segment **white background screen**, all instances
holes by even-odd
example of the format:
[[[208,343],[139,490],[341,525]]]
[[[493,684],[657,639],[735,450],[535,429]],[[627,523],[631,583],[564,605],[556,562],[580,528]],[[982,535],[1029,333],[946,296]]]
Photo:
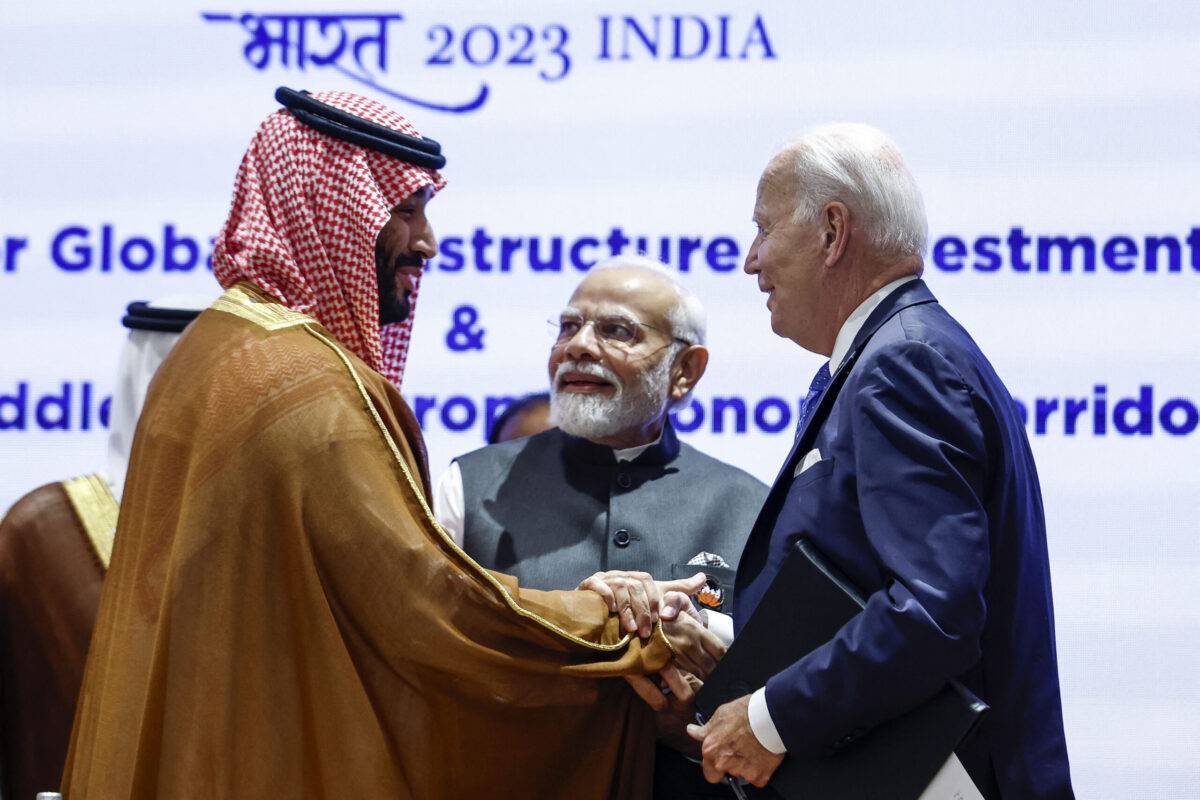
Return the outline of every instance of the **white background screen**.
[[[789,447],[797,404],[822,359],[772,335],[761,294],[739,267],[754,234],[750,218],[758,173],[778,146],[808,126],[837,119],[872,123],[895,137],[923,189],[932,230],[925,279],[939,299],[974,335],[1029,416],[1028,430],[1042,479],[1050,540],[1065,721],[1074,779],[1080,798],[1200,798],[1199,616],[1192,596],[1200,580],[1200,361],[1197,350],[1200,279],[1200,11],[1194,2],[1005,3],[780,2],[308,4],[310,3],[7,3],[0,16],[0,508],[42,483],[104,468],[101,408],[112,387],[125,303],[182,292],[218,293],[205,261],[226,214],[236,166],[276,87],[355,90],[392,104],[445,147],[449,186],[429,208],[444,249],[424,280],[404,393],[422,413],[434,475],[454,456],[482,445],[489,400],[545,388],[548,326],[591,261],[608,252],[614,232],[666,258],[709,309],[712,362],[680,427],[690,443],[770,481]],[[454,350],[446,339],[462,306],[475,316],[481,349]],[[399,15],[385,19],[296,20],[335,7],[343,14]],[[502,268],[502,239],[518,240]]]

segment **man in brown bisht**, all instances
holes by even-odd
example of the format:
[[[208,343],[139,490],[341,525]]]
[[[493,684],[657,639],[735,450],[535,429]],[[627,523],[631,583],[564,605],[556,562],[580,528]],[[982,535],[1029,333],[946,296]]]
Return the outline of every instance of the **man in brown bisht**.
[[[130,444],[149,380],[182,330],[204,304],[189,298],[175,297],[152,303],[131,303],[122,322],[130,331],[121,354],[109,415],[108,463],[107,470],[38,487],[18,500],[0,521],[0,798],[34,798],[38,792],[59,786],[105,572],[110,558]]]
[[[229,218],[214,251],[214,271],[227,292],[188,329],[152,385],[135,441],[115,547],[83,686],[62,788],[67,798],[613,798],[646,796],[653,766],[654,720],[619,676],[660,670],[675,652],[682,667],[702,675],[721,652],[688,613],[662,625],[646,640],[627,637],[596,593],[525,591],[511,578],[485,571],[466,556],[433,520],[422,436],[398,389],[420,269],[437,251],[425,206],[442,182],[440,146],[421,137],[403,117],[373,101],[347,93],[302,94],[281,89],[276,95],[287,107],[263,122],[240,166]]]

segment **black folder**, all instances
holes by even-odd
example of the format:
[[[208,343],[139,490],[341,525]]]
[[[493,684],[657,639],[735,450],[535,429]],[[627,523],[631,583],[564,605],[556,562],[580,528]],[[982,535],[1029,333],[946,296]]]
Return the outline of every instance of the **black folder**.
[[[901,716],[888,721],[817,759],[785,758],[768,785],[787,800],[916,800],[957,746],[971,731],[988,707],[957,682],[950,681],[935,697]],[[865,607],[865,596],[806,539],[799,540],[756,609],[696,697],[696,709],[706,720],[723,704],[764,686],[769,678],[833,638],[840,628]]]

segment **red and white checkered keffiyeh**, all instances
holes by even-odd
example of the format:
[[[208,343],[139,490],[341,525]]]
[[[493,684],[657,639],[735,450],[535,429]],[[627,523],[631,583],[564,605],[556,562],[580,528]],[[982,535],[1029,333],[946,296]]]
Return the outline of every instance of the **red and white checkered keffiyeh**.
[[[251,142],[237,173],[231,212],[213,251],[213,272],[224,288],[245,280],[272,294],[288,307],[313,316],[343,344],[398,386],[402,376],[413,319],[412,311],[405,322],[381,327],[375,264],[375,240],[397,204],[427,185],[438,191],[446,184],[440,173],[328,136],[299,122],[290,112],[281,109],[266,119]],[[314,99],[409,135],[420,135],[404,117],[372,99],[345,92],[313,93]],[[415,310],[416,290],[410,297],[410,308]]]

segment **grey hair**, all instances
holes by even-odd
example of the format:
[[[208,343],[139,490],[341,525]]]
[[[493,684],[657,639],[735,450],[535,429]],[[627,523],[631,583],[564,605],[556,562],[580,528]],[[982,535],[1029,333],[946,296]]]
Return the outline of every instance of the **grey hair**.
[[[863,220],[868,239],[879,254],[885,256],[922,256],[927,246],[928,228],[921,193],[898,148],[882,131],[864,124],[852,123],[832,123],[813,128],[783,148],[777,158],[790,165],[796,182],[797,195],[794,216],[795,221],[813,221],[829,202],[841,201]]]
[[[644,255],[619,255],[602,260],[591,269],[590,273],[612,269],[637,269],[650,272],[668,282],[675,291],[677,299],[667,313],[668,319],[672,328],[671,335],[692,345],[705,345],[707,328],[707,317],[705,309],[697,297],[679,282],[676,276],[669,267],[661,262]],[[671,353],[672,358],[677,355],[678,349]]]

